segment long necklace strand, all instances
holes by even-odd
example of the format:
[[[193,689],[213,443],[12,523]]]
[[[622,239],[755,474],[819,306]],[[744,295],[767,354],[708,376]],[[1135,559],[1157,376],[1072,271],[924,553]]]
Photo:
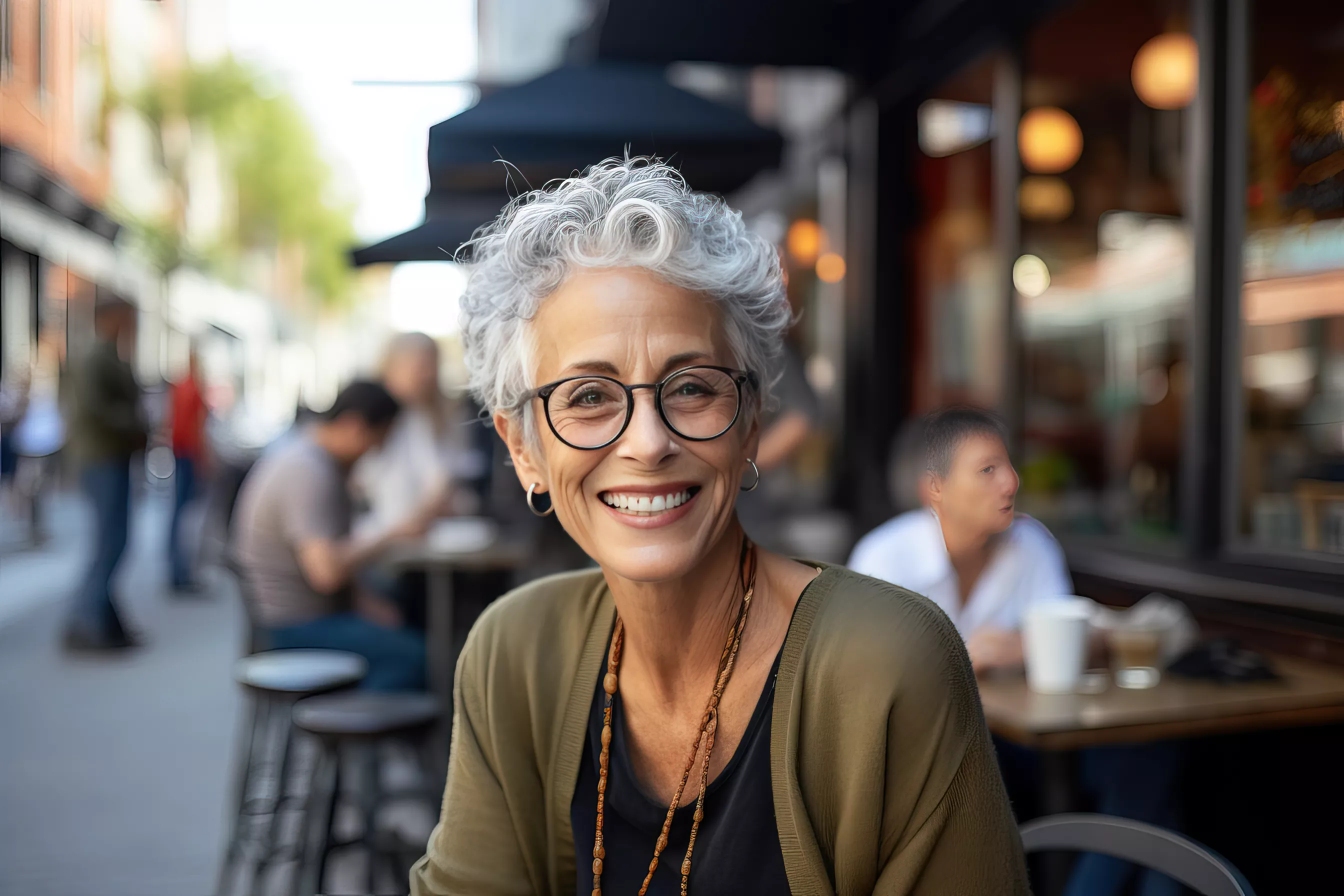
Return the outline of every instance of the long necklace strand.
[[[645,896],[662,853],[667,846],[671,823],[679,805],[702,742],[706,747],[688,847],[680,869],[682,873],[681,896],[687,895],[692,853],[700,824],[704,816],[704,802],[708,781],[708,772],[717,730],[719,703],[731,677],[754,591],[756,568],[755,548],[749,540],[744,540],[741,563],[741,578],[745,593],[735,623],[731,628],[719,661],[715,685],[701,720],[695,741],[664,821],[647,874],[639,891],[640,896]],[[606,674],[603,681],[604,697],[602,745],[600,754],[596,830],[593,852],[593,896],[601,896],[601,878],[605,853],[602,830],[604,818],[605,794],[608,777],[613,703],[618,687],[618,672],[623,643],[624,625],[618,614],[609,653]]]

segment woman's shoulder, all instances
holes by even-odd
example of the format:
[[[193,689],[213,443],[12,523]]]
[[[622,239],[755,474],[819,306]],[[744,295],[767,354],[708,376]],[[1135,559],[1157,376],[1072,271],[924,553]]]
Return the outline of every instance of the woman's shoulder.
[[[916,676],[954,672],[959,677],[959,668],[965,661],[965,645],[950,619],[934,602],[906,588],[835,566],[826,568],[827,589],[817,596],[815,614],[808,637],[807,661],[822,680],[853,683],[846,673],[860,671],[864,679],[891,682]]]
[[[580,653],[607,593],[600,569],[586,569],[547,576],[517,587],[491,603],[472,627],[464,652],[494,671],[501,672],[515,667],[530,674],[548,674],[547,670],[567,665],[566,660]]]
[[[558,630],[580,619],[587,621],[605,591],[605,581],[599,569],[583,569],[545,576],[511,590],[490,604],[473,627],[473,637],[495,638],[500,636],[532,638],[553,640]]]

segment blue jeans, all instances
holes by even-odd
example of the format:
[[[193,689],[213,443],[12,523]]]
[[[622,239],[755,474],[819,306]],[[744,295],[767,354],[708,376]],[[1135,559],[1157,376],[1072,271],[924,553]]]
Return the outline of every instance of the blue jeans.
[[[1084,786],[1096,797],[1096,812],[1142,821],[1176,831],[1181,830],[1179,781],[1185,745],[1179,742],[1159,742],[1145,745],[1099,747],[1083,751],[1080,756],[1080,773]],[[1120,896],[1136,869],[1125,861],[1095,853],[1080,854],[1064,896]],[[1185,892],[1182,886],[1167,876],[1144,869],[1139,876],[1138,896],[1177,896]]]
[[[71,625],[93,636],[115,635],[121,631],[121,624],[111,598],[111,580],[127,545],[130,513],[130,483],[129,460],[121,459],[91,464],[81,472],[81,487],[93,506],[95,517],[95,540],[93,557],[72,609]]]
[[[360,686],[365,689],[383,691],[424,690],[426,678],[426,650],[423,636],[410,630],[385,628],[354,613],[339,613],[294,626],[269,630],[270,645],[276,649],[317,648],[349,651],[363,656],[369,663],[368,673]]]
[[[175,493],[174,506],[168,537],[168,555],[170,564],[171,582],[174,588],[186,587],[192,580],[192,560],[187,549],[183,547],[180,536],[180,530],[184,509],[195,497],[196,487],[195,463],[192,458],[178,455],[175,459],[174,484]]]

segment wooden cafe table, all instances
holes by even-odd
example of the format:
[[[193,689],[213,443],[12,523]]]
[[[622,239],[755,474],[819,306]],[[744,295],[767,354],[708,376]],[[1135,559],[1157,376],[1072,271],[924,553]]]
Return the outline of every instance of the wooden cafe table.
[[[429,688],[443,706],[443,717],[432,746],[436,757],[446,757],[453,705],[453,682],[460,640],[454,626],[454,609],[453,574],[459,572],[513,571],[525,566],[534,556],[534,544],[528,539],[515,537],[506,532],[491,532],[490,537],[452,544],[449,539],[436,539],[432,536],[390,549],[386,561],[396,569],[424,571],[427,579],[426,626],[427,672]]]
[[[1144,690],[1122,689],[1111,683],[1098,694],[1044,695],[1030,691],[1022,674],[980,680],[980,695],[986,718],[992,733],[1017,744],[1044,751],[1061,752],[1102,745],[1138,743],[1258,730],[1296,727],[1344,721],[1344,668],[1316,664],[1276,654],[1268,660],[1281,677],[1279,681],[1236,684],[1185,679],[1165,672],[1158,686]]]
[[[1122,689],[1109,682],[1104,690],[1094,694],[1042,695],[1030,691],[1022,674],[986,678],[979,681],[981,702],[991,732],[1006,740],[1039,751],[1041,759],[1042,809],[1046,815],[1077,810],[1072,761],[1074,751],[1097,746],[1139,743],[1344,722],[1344,668],[1316,664],[1281,655],[1269,655],[1268,660],[1280,676],[1280,681],[1224,684],[1183,678],[1164,672],[1159,685],[1145,690]]]

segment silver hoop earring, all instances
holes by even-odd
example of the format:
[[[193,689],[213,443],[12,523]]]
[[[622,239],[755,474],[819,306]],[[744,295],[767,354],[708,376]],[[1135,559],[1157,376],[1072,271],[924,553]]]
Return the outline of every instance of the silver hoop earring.
[[[759,485],[761,481],[761,473],[753,459],[747,459],[747,462],[755,473],[755,479],[750,487],[740,486],[740,491],[745,492],[750,492],[755,490]]]
[[[528,487],[526,500],[529,510],[535,515],[539,517],[544,517],[548,516],[554,512],[554,507],[553,503],[544,511],[538,511],[534,505],[533,500],[534,494],[539,484],[534,482]]]

